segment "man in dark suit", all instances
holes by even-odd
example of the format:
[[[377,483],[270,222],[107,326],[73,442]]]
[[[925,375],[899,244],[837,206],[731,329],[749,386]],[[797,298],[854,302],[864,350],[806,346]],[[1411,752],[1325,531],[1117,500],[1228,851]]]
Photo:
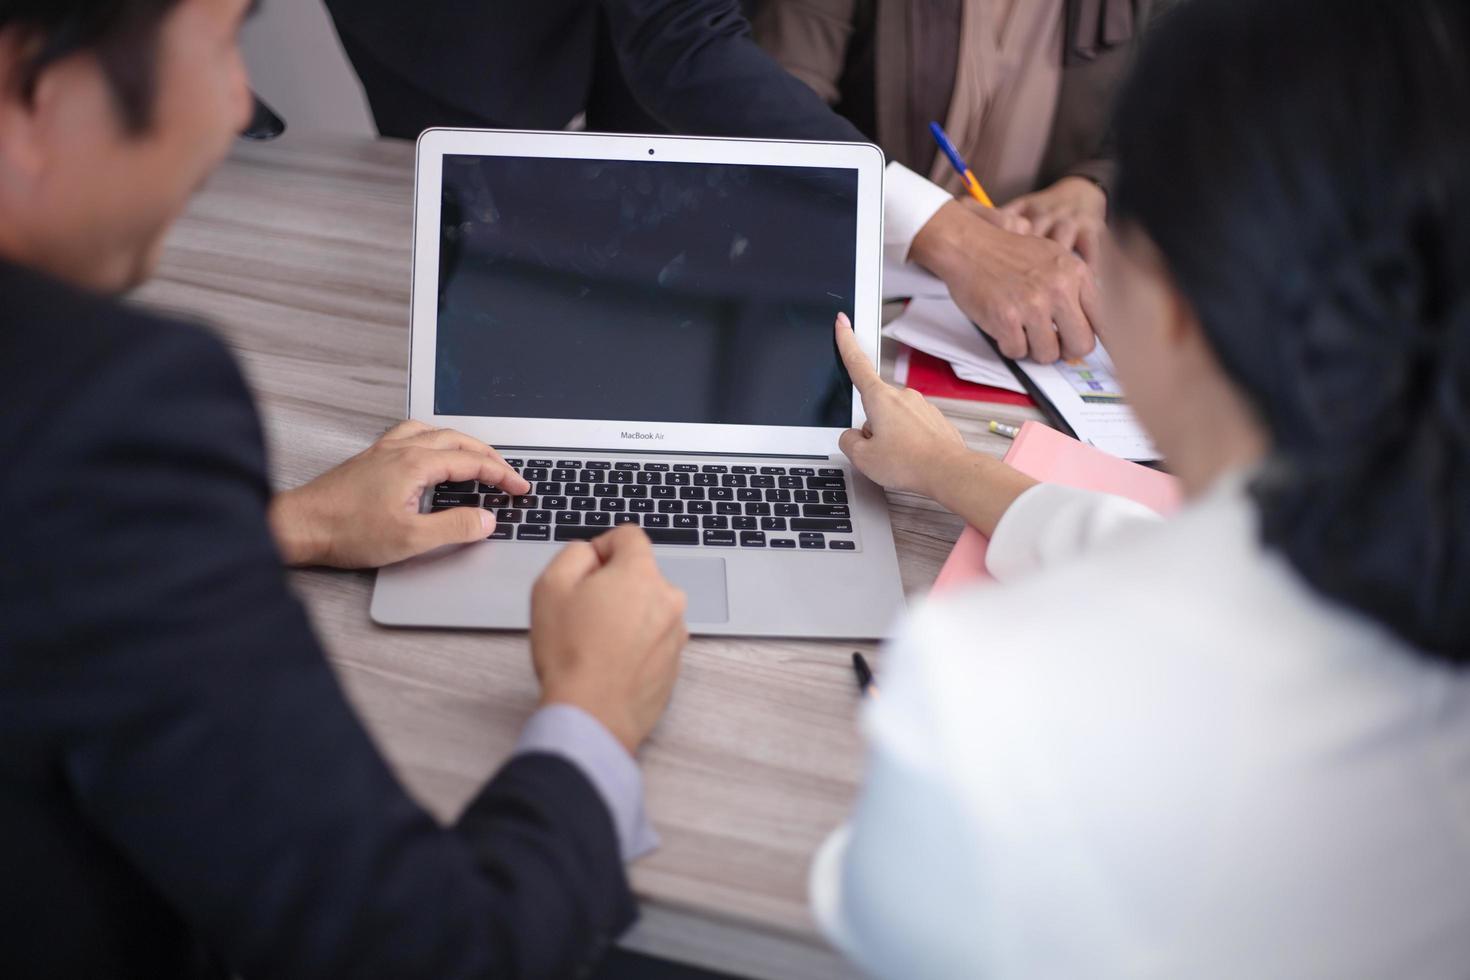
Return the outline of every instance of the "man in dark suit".
[[[362,81],[381,133],[408,139],[433,126],[561,129],[583,112],[590,130],[866,142],[863,134],[757,46],[738,0],[326,0],[347,53]],[[1044,361],[1091,352],[1099,306],[1092,274],[1081,260],[1054,242],[1028,234],[1029,221],[952,199],[950,194],[895,161],[888,166],[885,191],[885,253],[891,261],[913,260],[945,280],[954,299],[1011,357],[1032,356]]]
[[[168,226],[247,120],[251,104],[235,39],[249,0],[0,0],[0,507],[10,520],[0,559],[0,913],[0,977],[564,977],[585,969],[635,916],[622,861],[650,844],[635,753],[667,703],[684,637],[682,597],[660,577],[643,533],[630,528],[563,552],[534,591],[532,653],[544,696],[514,755],[445,829],[409,800],[345,702],[302,608],[286,587],[281,561],[363,567],[486,536],[491,524],[479,510],[419,515],[421,490],[449,478],[524,485],[493,449],[457,433],[405,422],[345,465],[291,493],[271,496],[259,424],[239,370],[222,345],[203,329],[161,319],[111,298],[149,275]]]

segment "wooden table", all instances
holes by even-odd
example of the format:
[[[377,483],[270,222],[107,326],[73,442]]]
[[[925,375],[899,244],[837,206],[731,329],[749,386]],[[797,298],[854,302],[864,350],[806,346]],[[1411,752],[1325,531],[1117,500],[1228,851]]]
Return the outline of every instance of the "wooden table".
[[[298,485],[358,451],[404,414],[409,312],[413,149],[400,142],[290,136],[274,144],[242,145],[191,207],[168,241],[160,274],[138,300],[213,323],[238,353],[260,402],[278,487]],[[849,644],[696,638],[689,646],[673,704],[643,755],[650,812],[664,846],[631,869],[644,918],[625,946],[736,973],[790,980],[853,975],[819,937],[805,902],[808,863],[826,834],[844,820],[855,797],[863,762]],[[306,570],[293,576],[349,696],[409,789],[438,817],[448,822],[506,757],[537,696],[524,634],[382,630],[368,621],[372,574]],[[912,601],[927,590],[960,530],[960,522],[925,499],[895,493],[890,499],[904,585]],[[1010,407],[942,402],[975,447],[1000,454],[1007,444],[981,431],[980,417],[1019,422],[1036,414]]]

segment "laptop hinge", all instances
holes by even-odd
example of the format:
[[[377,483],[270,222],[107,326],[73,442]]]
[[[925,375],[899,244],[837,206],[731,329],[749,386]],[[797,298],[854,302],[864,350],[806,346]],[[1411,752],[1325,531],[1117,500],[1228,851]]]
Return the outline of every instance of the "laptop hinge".
[[[663,451],[647,449],[607,449],[510,445],[497,445],[496,449],[503,454],[513,452],[520,454],[539,453],[547,455],[590,455],[652,457],[748,458],[755,459],[821,460],[831,459],[826,455],[763,453],[676,451]]]

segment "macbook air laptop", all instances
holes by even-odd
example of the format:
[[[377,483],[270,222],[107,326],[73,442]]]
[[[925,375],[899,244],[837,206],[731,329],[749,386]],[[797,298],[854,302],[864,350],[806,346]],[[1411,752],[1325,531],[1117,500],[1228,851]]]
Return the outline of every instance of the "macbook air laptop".
[[[850,315],[862,347],[876,360],[880,333],[883,156],[872,145],[432,129],[418,142],[409,416],[435,426],[456,428],[496,446],[532,486],[522,497],[479,483],[443,484],[426,495],[423,508],[472,507],[494,510],[499,522],[489,541],[433,553],[380,571],[372,603],[373,620],[391,626],[524,629],[532,583],[559,549],[629,523],[647,531],[664,574],[688,594],[688,623],[693,633],[872,639],[886,635],[903,602],[885,494],[856,472],[837,447],[840,433],[866,420],[837,352],[832,326],[839,311]]]

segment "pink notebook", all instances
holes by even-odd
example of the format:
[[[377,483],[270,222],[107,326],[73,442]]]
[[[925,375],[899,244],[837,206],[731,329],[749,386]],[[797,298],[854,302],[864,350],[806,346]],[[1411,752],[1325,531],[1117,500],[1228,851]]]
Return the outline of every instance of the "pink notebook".
[[[1127,497],[1165,515],[1178,509],[1182,501],[1181,488],[1174,477],[1137,464],[1119,459],[1036,422],[1026,422],[1005,458],[1007,463],[1040,481]],[[990,579],[985,562],[988,540],[973,528],[966,528],[934,584],[933,592],[938,593],[956,586]]]

